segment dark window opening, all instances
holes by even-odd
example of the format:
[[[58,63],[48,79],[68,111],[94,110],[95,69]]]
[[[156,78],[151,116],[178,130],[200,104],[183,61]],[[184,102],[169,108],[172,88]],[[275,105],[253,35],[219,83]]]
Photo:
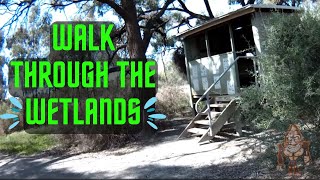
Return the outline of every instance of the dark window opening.
[[[200,33],[188,38],[188,39],[184,40],[187,42],[188,46],[187,52],[190,58],[190,60],[194,60],[199,59],[205,57],[207,57],[207,53],[205,39],[205,33],[203,32],[204,33]]]
[[[205,40],[205,36],[204,34],[202,35],[198,35],[200,36],[196,37],[197,46],[199,49],[199,58],[207,57],[207,50]]]
[[[248,16],[244,16],[233,21],[231,27],[232,27],[233,35],[234,39],[235,49],[237,56],[243,56],[247,54],[245,53],[250,53],[255,54],[255,46],[253,34],[252,29],[251,19],[251,15],[246,15]]]
[[[255,68],[254,67],[254,63],[252,59],[239,59],[237,63],[238,67],[238,69],[240,85],[241,88],[247,87],[255,84],[255,79],[254,72]]]
[[[228,25],[225,25],[212,29],[208,31],[208,35],[210,50],[210,54],[211,56],[224,53],[231,52],[232,50],[230,39],[230,36],[229,29]]]
[[[242,17],[241,17],[233,21],[231,26],[233,33],[235,50],[237,56],[245,56],[249,54],[255,55],[255,46],[253,34],[252,29],[251,19],[251,15],[247,15]],[[254,63],[252,59],[239,59],[237,63],[239,75],[240,86],[241,88],[250,86],[255,84]]]

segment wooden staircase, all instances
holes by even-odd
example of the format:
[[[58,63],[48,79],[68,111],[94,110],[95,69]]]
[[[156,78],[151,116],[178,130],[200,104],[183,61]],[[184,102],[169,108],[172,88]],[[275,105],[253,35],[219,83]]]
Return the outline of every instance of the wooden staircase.
[[[241,125],[238,119],[239,114],[238,110],[237,95],[226,95],[224,96],[215,96],[211,97],[209,101],[210,108],[205,107],[200,111],[204,113],[198,113],[191,121],[180,135],[178,139],[185,137],[192,136],[200,136],[200,139],[198,143],[202,143],[213,139],[214,138],[227,139],[219,134],[233,135],[238,136],[242,134]],[[231,128],[231,132],[235,131],[237,133],[235,134],[227,132],[223,132],[223,130],[230,130]]]

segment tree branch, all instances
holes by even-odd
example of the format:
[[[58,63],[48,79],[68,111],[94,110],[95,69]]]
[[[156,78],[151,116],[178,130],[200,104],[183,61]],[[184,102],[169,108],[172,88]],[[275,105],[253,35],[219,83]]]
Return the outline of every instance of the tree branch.
[[[189,22],[190,19],[195,19],[193,17],[189,16],[189,17],[182,20],[179,24],[168,29],[167,32],[177,28],[177,32],[179,33],[180,31],[180,27],[186,24],[187,25],[189,26],[187,27],[192,27]]]
[[[244,1],[245,0],[237,0],[237,2],[241,4],[243,6],[245,6],[246,5]]]
[[[247,5],[252,4],[256,3],[255,2],[255,0],[248,0],[247,3]]]
[[[165,12],[167,10],[168,6],[174,2],[174,0],[167,0],[163,7],[161,9],[159,13],[157,13],[156,18],[160,18]]]
[[[108,5],[116,11],[116,13],[117,13],[124,19],[128,19],[129,17],[128,13],[118,4],[115,1],[111,0],[96,0],[102,3],[104,3]]]
[[[204,2],[206,6],[206,8],[208,12],[210,18],[214,18],[214,15],[213,14],[209,3],[208,0],[204,0]]]
[[[109,60],[110,65],[114,59],[115,55],[117,54],[119,50],[126,48],[128,46],[125,44],[123,45],[118,46],[116,50],[114,51]]]
[[[212,18],[199,14],[197,14],[191,11],[187,8],[185,4],[182,0],[178,0],[178,1],[183,9],[185,10],[183,11],[189,14],[189,15],[197,18],[203,20],[208,20]]]
[[[156,8],[158,9],[147,10],[145,11],[141,14],[139,15],[144,15],[148,13],[156,12],[164,9],[162,8]],[[163,10],[172,11],[176,11],[185,12],[185,10],[180,8],[172,7],[174,8],[168,8]]]
[[[144,34],[143,41],[145,50],[147,49],[153,34],[155,31],[164,26],[167,22],[162,21],[161,18],[165,12],[168,8],[170,4],[171,4],[176,0],[167,0],[163,6],[162,8],[158,8],[158,9],[162,9],[154,16],[153,16],[147,20],[144,31],[143,36]],[[143,14],[145,14],[144,12]]]

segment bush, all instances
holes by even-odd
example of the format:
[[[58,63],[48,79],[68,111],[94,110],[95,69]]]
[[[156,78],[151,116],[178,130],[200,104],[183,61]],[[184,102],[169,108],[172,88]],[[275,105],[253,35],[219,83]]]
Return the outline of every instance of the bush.
[[[241,106],[242,114],[245,124],[255,125],[254,127],[260,128],[263,129],[268,129],[272,120],[270,120],[270,112],[271,114],[270,109],[265,106],[263,106],[263,101],[264,99],[263,94],[260,90],[260,89],[255,86],[250,86],[241,92],[240,101]]]
[[[302,13],[288,14],[279,14],[272,17],[266,27],[265,53],[259,58],[263,71],[261,76],[263,84],[259,90],[252,88],[244,89],[242,100],[242,106],[243,114],[247,120],[252,122],[261,127],[266,128],[274,128],[282,130],[292,123],[299,123],[303,125],[309,124],[319,129],[320,127],[320,72],[320,55],[318,52],[320,49],[320,19],[318,15],[320,11],[319,10],[307,10]]]
[[[164,77],[164,75],[160,75],[159,80],[159,86],[157,94],[158,102],[157,100],[156,107],[157,111],[167,115],[169,118],[172,117],[183,116],[187,114],[193,110],[190,106],[189,99],[189,89],[188,82],[184,79],[184,75],[178,71],[176,66],[175,65],[171,65],[167,71],[166,74],[167,74],[167,78]]]

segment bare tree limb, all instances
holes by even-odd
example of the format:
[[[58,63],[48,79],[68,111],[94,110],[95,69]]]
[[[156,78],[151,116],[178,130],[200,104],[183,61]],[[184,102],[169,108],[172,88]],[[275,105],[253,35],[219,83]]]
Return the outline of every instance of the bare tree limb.
[[[162,8],[158,8],[156,9],[148,10],[143,12],[141,15],[143,14],[144,15],[148,13],[151,13],[156,12],[164,9]],[[178,8],[174,7],[172,8],[168,8],[164,10],[171,11],[176,11],[185,12],[185,10],[181,8]]]
[[[213,14],[209,3],[208,0],[204,0],[204,2],[206,6],[206,8],[208,12],[210,18],[214,18],[214,15]]]
[[[128,46],[125,44],[123,45],[117,47],[117,48],[112,54],[110,58],[109,63],[111,64],[114,59],[114,58],[117,54],[119,50],[126,48]]]
[[[128,13],[118,4],[115,1],[111,0],[96,0],[102,3],[106,3],[107,4],[117,12],[115,13],[117,13],[124,19],[128,19],[129,17]]]
[[[9,26],[8,33],[7,33],[8,35],[14,22],[18,21],[19,17],[21,17],[24,13],[27,17],[30,8],[33,4],[36,1],[34,0],[33,1],[26,3],[27,2],[13,3],[7,6],[8,9],[10,9],[9,7],[13,5],[16,5],[17,7],[14,11],[14,12],[11,18],[5,23],[4,24],[0,29],[1,30],[2,30],[6,27]]]
[[[161,9],[156,15],[149,18],[146,24],[143,35],[143,41],[145,49],[145,50],[147,49],[154,32],[159,29],[159,28],[164,27],[167,22],[164,22],[161,18],[165,12],[168,8],[170,4],[171,4],[176,0],[167,0]]]
[[[191,11],[187,8],[185,4],[182,0],[178,0],[178,2],[179,2],[181,6],[184,11],[185,12],[189,14],[190,16],[194,16],[196,18],[203,20],[207,20],[211,19],[210,17],[199,14],[197,14]]]
[[[246,5],[244,0],[237,0],[237,2],[241,4],[243,6],[245,6]]]
[[[179,24],[168,29],[167,31],[170,31],[177,28],[177,32],[179,33],[180,27],[186,24],[186,26],[187,24],[189,28],[192,27],[189,21],[189,20],[194,19],[194,18],[190,16],[182,20]]]
[[[167,10],[168,6],[174,2],[174,0],[167,0],[163,7],[161,9],[159,13],[157,13],[156,18],[160,18],[165,12]]]
[[[256,3],[255,2],[255,0],[248,0],[247,3],[247,5],[252,4]]]

